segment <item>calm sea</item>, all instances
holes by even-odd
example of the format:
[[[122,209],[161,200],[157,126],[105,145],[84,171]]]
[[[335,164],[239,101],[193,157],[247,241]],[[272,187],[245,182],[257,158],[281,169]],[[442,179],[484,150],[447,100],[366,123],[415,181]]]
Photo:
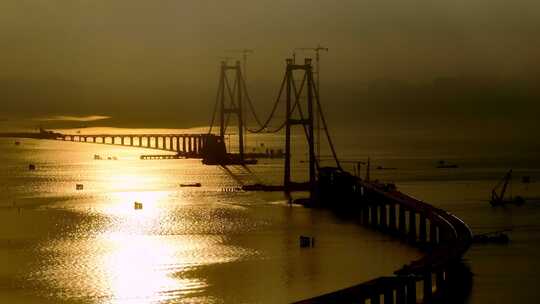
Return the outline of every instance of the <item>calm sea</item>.
[[[232,165],[229,169],[202,165],[199,160],[139,160],[140,154],[156,154],[151,150],[76,143],[30,140],[20,140],[20,146],[12,139],[0,139],[0,303],[285,303],[345,287],[387,274],[420,255],[417,251],[388,237],[364,228],[352,221],[338,218],[329,211],[290,206],[281,193],[252,193],[229,191],[242,183],[279,183],[282,177],[282,160],[263,160],[248,169]],[[534,289],[540,281],[540,164],[535,149],[517,147],[495,153],[485,149],[467,149],[467,143],[457,145],[431,139],[362,138],[352,135],[337,137],[338,150],[345,160],[371,158],[372,178],[395,182],[402,191],[452,212],[465,220],[476,233],[510,229],[510,245],[474,245],[465,258],[474,275],[469,303],[540,303],[540,292]],[[492,208],[488,203],[490,191],[509,168],[514,168],[515,178],[511,192],[528,198],[526,205]],[[248,138],[249,149],[280,148],[282,137],[263,136]],[[305,148],[298,146],[295,150],[294,166],[297,180],[305,176]],[[298,245],[299,235],[314,236],[316,241],[315,248],[301,249]],[[440,159],[460,165],[455,169],[436,169],[436,164]],[[85,129],[80,132],[135,132],[139,130]],[[202,183],[200,188],[179,187],[183,183]],[[531,184],[521,183],[520,177],[531,176]],[[142,210],[134,210],[134,202],[142,202]],[[147,130],[144,132],[172,132],[176,130]],[[27,170],[30,162],[38,168],[34,171]],[[378,165],[395,170],[377,170]],[[94,155],[100,155],[105,160],[94,160]],[[75,184],[82,184],[85,189],[77,190]],[[344,162],[345,169],[354,165]]]

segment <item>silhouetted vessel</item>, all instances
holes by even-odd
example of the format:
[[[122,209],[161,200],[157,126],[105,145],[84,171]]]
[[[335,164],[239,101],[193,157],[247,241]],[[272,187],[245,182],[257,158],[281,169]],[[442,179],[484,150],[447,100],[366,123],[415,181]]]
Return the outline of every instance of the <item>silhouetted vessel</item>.
[[[202,186],[201,183],[188,183],[184,184],[180,184],[180,187],[200,187]]]
[[[505,244],[509,243],[510,240],[507,234],[506,234],[502,231],[498,231],[496,232],[492,232],[483,234],[475,235],[473,237],[473,242],[476,243],[484,244],[488,243]]]
[[[447,163],[443,160],[439,161],[439,162],[437,166],[437,168],[458,168],[458,165],[456,164],[449,164]]]
[[[504,198],[512,177],[512,170],[509,170],[505,175],[501,181],[492,189],[490,204],[493,206],[500,206],[504,205],[509,204],[521,205],[525,203],[524,197],[518,196],[512,197],[511,194],[508,198]],[[497,191],[500,187],[500,191],[498,194]]]

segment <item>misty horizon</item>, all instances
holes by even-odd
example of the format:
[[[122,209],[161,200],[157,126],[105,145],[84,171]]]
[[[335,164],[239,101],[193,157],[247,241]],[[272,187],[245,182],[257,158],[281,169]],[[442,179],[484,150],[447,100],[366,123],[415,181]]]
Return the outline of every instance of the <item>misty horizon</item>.
[[[235,57],[229,62],[242,58],[234,49],[251,48],[255,52],[248,57],[247,80],[252,98],[263,116],[274,101],[284,71],[285,59],[291,57],[294,48],[313,47],[320,43],[330,51],[321,53],[321,96],[329,115],[342,123],[355,122],[361,117],[368,121],[388,117],[408,123],[437,121],[441,118],[485,121],[514,122],[520,120],[530,129],[539,112],[540,64],[534,55],[540,53],[540,5],[534,1],[523,0],[507,5],[502,1],[477,1],[463,3],[414,3],[406,5],[394,1],[371,3],[321,1],[309,2],[269,1],[257,4],[247,1],[237,1],[227,4],[209,1],[163,2],[158,6],[141,1],[89,2],[73,2],[54,5],[32,1],[5,1],[1,4],[0,39],[2,46],[0,78],[3,106],[0,112],[0,119],[35,119],[58,116],[111,116],[108,120],[94,122],[114,126],[188,127],[208,125],[217,87],[219,64],[223,56]],[[315,57],[312,51],[297,51],[299,62],[305,57]],[[57,120],[48,122],[52,128],[59,125]]]

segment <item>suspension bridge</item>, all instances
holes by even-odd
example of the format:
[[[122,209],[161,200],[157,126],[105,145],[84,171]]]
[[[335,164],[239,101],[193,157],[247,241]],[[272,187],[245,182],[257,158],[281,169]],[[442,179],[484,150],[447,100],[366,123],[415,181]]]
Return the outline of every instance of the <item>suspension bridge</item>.
[[[420,258],[395,271],[393,275],[379,278],[347,288],[301,301],[300,303],[393,303],[416,304],[419,299],[417,292],[420,286],[422,303],[442,302],[454,303],[452,296],[455,292],[455,288],[468,277],[456,267],[472,241],[472,233],[467,225],[456,216],[399,192],[393,185],[371,182],[352,175],[342,170],[320,102],[318,87],[315,82],[311,59],[307,58],[302,64],[298,64],[292,59],[287,59],[285,71],[278,95],[267,118],[262,121],[257,115],[238,61],[233,66],[222,61],[217,93],[209,131],[203,134],[99,134],[95,135],[65,134],[43,130],[38,133],[3,133],[1,137],[18,137],[125,146],[176,152],[181,157],[201,158],[204,164],[224,166],[234,164],[244,165],[249,163],[244,145],[246,133],[285,133],[284,173],[282,186],[275,186],[276,190],[290,191],[296,189],[308,190],[310,194],[309,205],[346,211],[351,216],[355,216],[360,223],[403,240],[420,249],[423,254]],[[291,158],[292,130],[295,126],[302,128],[308,148],[309,179],[300,186],[291,180]],[[322,130],[336,166],[322,167],[316,150],[318,134]],[[238,154],[227,151],[224,141],[231,118],[236,120],[236,128],[238,136]],[[280,108],[284,113],[284,121],[273,123]],[[250,116],[255,122],[256,128],[248,127],[247,120]],[[317,126],[315,121],[320,119],[321,127]],[[212,130],[219,125],[217,133]]]
[[[213,113],[208,132],[199,134],[71,134],[49,131],[40,128],[40,133],[2,133],[0,137],[30,138],[133,147],[172,152],[176,154],[176,158],[199,158],[207,165],[241,165],[252,164],[257,161],[252,158],[263,156],[245,152],[245,139],[248,134],[285,132],[285,141],[283,190],[311,189],[315,186],[317,170],[321,167],[315,148],[320,146],[319,131],[323,130],[337,168],[341,167],[329,133],[327,123],[321,106],[318,90],[318,80],[313,79],[318,72],[314,72],[311,59],[306,57],[302,64],[297,64],[294,59],[286,59],[285,70],[277,96],[266,119],[260,119],[248,90],[244,75],[245,69],[239,61],[231,65],[225,61],[221,61],[218,86]],[[305,135],[308,151],[309,181],[295,184],[291,179],[291,157],[292,131],[293,127],[301,127]],[[225,138],[231,128],[235,129],[238,141],[238,153],[232,153],[226,149]],[[253,120],[255,127],[248,126],[248,120]],[[285,118],[276,123],[277,116]],[[322,128],[315,124],[320,120]],[[245,56],[249,50],[242,50]],[[235,120],[235,126],[231,124],[231,120]],[[159,157],[149,157],[149,159],[159,159]],[[219,129],[215,133],[214,128]]]

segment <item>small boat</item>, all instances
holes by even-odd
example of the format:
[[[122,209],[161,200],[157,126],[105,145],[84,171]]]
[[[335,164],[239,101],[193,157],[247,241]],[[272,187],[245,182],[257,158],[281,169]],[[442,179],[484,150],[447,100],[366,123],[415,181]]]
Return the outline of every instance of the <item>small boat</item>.
[[[15,144],[17,146],[19,146],[21,143],[19,141],[15,141],[14,145]]]
[[[200,187],[202,186],[201,183],[188,183],[184,184],[180,184],[180,187]]]
[[[511,195],[505,199],[505,195],[512,178],[512,170],[509,170],[505,175],[501,181],[492,189],[491,196],[490,204],[493,206],[500,206],[508,204],[523,205],[525,202],[524,198],[520,196],[513,196]],[[500,193],[497,192],[500,187]]]
[[[492,232],[476,235],[473,236],[473,242],[476,243],[486,244],[486,243],[507,244],[510,240],[507,234],[504,233],[504,231],[495,231],[497,232]]]
[[[135,210],[139,210],[143,209],[143,204],[139,202],[134,202],[134,208]]]
[[[36,170],[36,165],[32,164],[29,165],[29,170],[32,171]]]
[[[76,190],[83,190],[84,189],[84,185],[82,184],[76,184]]]
[[[437,168],[458,168],[458,165],[456,164],[449,164],[447,163],[443,160],[439,161],[439,162],[437,166]]]
[[[397,168],[393,167],[389,167],[377,166],[376,169],[379,170],[397,170]]]

